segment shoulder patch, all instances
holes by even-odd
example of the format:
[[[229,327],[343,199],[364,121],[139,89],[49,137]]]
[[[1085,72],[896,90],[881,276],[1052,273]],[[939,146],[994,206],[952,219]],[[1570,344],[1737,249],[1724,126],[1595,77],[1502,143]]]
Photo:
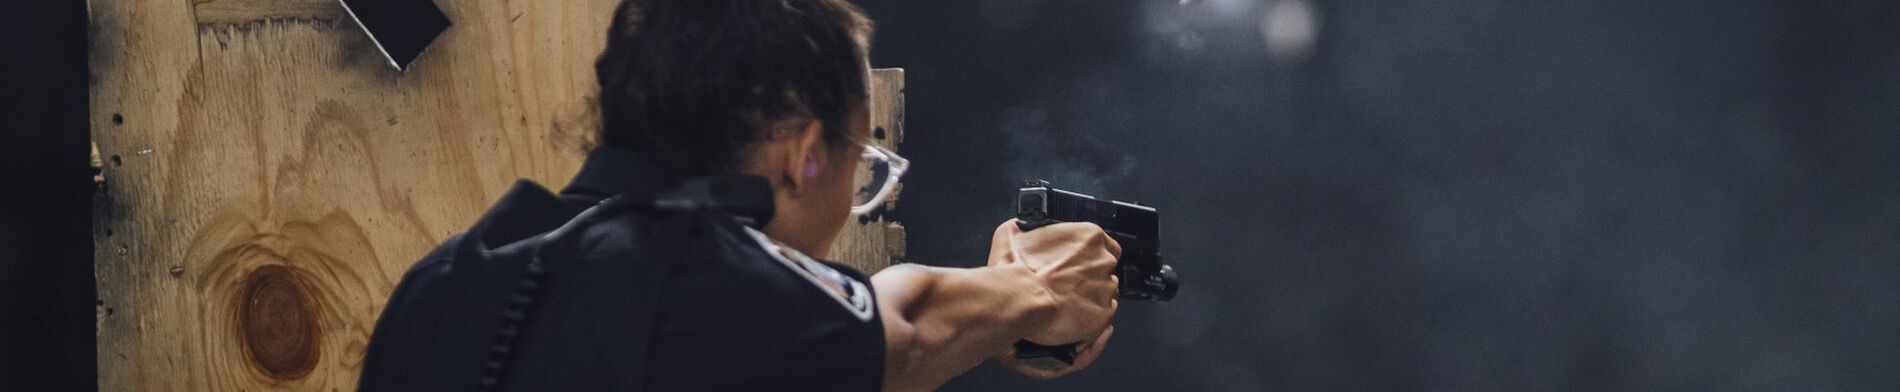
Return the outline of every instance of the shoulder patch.
[[[818,289],[834,299],[853,315],[861,321],[869,321],[875,312],[875,301],[869,289],[861,282],[843,273],[796,250],[781,246],[752,227],[743,228],[761,247],[771,258],[814,285]]]

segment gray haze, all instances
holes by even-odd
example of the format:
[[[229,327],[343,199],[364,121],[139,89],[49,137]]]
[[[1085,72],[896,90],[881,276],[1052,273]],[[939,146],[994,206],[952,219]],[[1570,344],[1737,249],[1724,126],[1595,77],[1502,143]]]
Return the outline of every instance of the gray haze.
[[[864,5],[879,22],[874,64],[909,69],[907,156],[915,162],[898,216],[909,223],[915,262],[972,266],[982,261],[990,228],[1005,218],[1012,186],[1028,176],[1156,205],[1163,211],[1164,248],[1186,281],[1176,302],[1124,305],[1107,357],[1088,372],[1052,382],[1034,382],[988,365],[945,390],[1900,390],[1900,147],[1900,5],[1890,1],[1334,1],[1206,0],[1185,9],[1169,1],[870,1]]]

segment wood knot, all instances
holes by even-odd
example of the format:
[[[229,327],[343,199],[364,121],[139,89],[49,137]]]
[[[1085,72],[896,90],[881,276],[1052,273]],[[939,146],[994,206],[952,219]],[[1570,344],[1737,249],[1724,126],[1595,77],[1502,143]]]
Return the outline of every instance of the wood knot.
[[[246,276],[239,291],[237,320],[241,343],[252,366],[265,375],[278,380],[301,379],[312,371],[319,359],[319,328],[316,322],[317,312],[310,286],[292,268],[279,265],[268,265],[257,268]]]

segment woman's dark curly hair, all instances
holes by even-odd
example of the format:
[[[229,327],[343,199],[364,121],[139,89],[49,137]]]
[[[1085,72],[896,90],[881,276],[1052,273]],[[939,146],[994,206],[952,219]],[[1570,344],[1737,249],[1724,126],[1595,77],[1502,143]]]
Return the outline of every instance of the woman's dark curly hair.
[[[825,141],[835,143],[845,140],[844,121],[851,106],[864,101],[867,81],[862,67],[867,56],[871,26],[859,9],[844,0],[625,0],[616,8],[603,53],[595,64],[599,85],[598,106],[601,121],[596,140],[602,144],[634,149],[681,172],[697,175],[738,169],[746,148],[761,139],[773,122],[805,117],[821,121]]]

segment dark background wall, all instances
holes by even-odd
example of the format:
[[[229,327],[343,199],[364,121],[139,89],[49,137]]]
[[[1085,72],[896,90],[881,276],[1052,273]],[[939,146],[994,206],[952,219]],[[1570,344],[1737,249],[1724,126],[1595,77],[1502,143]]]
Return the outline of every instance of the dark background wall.
[[[90,389],[94,386],[94,329],[90,223],[91,170],[89,164],[85,1],[67,0],[8,2],[0,14],[0,389],[26,391]]]
[[[1892,390],[1900,384],[1900,214],[1900,34],[1892,1],[1328,1],[1206,0],[1185,9],[1171,1],[983,0],[866,2],[880,28],[873,63],[909,69],[909,156],[915,163],[899,213],[911,223],[912,256],[928,264],[971,265],[982,260],[987,230],[1004,218],[1011,185],[1025,177],[1046,177],[1080,189],[1139,199],[1163,210],[1164,248],[1183,272],[1186,288],[1172,304],[1124,306],[1108,356],[1089,372],[1042,384],[989,367],[953,383],[947,390]],[[1313,25],[1310,47],[1265,32]]]
[[[875,65],[909,68],[909,157],[916,161],[899,215],[911,223],[912,255],[927,264],[974,265],[1017,180],[1043,176],[1075,189],[1138,199],[1164,210],[1164,246],[1189,285],[1174,303],[1125,305],[1108,356],[1092,370],[1054,382],[1034,382],[986,366],[946,390],[1893,390],[1900,386],[1900,266],[1900,29],[1889,1],[1330,1],[1206,0],[1185,9],[1168,0],[871,1],[864,5],[880,23]],[[0,31],[0,253],[0,382],[22,391],[93,386],[83,1],[38,1],[12,5]]]

